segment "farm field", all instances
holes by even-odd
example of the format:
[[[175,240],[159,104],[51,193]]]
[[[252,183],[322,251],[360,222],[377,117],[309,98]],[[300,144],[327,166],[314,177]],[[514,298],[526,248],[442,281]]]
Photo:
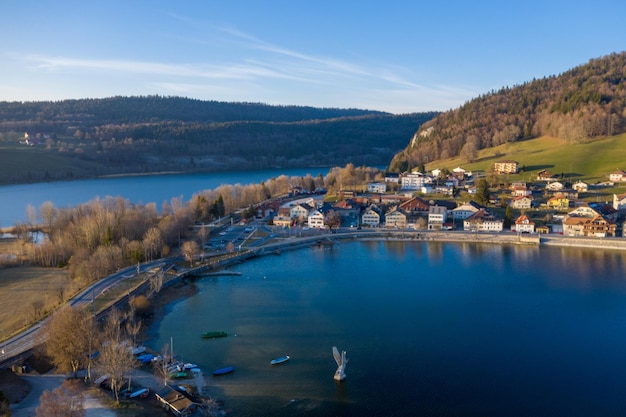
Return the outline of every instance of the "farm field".
[[[65,299],[71,292],[71,282],[68,271],[63,269],[55,269],[24,266],[8,267],[0,268],[0,320],[0,339],[10,336],[32,322],[35,317],[39,318],[60,304],[61,290]]]

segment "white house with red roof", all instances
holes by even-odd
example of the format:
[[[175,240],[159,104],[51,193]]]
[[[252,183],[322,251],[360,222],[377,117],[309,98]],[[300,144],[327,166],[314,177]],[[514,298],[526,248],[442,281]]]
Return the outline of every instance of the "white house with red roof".
[[[518,217],[515,222],[511,227],[511,232],[524,233],[535,233],[535,223],[531,221],[527,215],[523,214]]]

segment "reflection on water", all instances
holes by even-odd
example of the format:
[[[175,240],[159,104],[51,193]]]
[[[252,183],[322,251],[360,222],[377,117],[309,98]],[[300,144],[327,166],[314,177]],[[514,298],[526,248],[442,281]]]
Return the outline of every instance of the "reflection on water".
[[[148,343],[158,349],[173,336],[179,354],[209,371],[232,364],[237,371],[221,378],[209,377],[209,392],[222,400],[239,415],[271,416],[450,415],[564,416],[609,415],[626,408],[623,377],[626,373],[626,306],[623,253],[590,250],[424,242],[366,241],[311,248],[257,259],[232,267],[243,275],[197,280],[198,294],[176,304],[156,328],[157,338]],[[330,350],[334,344],[348,351],[347,379],[341,384],[332,379],[336,367]],[[211,330],[228,330],[229,338],[203,341],[198,334]],[[287,363],[272,368],[270,359],[287,354],[293,358]]]

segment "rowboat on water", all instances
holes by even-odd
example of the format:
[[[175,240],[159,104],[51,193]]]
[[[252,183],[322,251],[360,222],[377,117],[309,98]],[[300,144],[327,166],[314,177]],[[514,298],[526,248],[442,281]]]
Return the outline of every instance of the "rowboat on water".
[[[213,375],[216,376],[218,376],[234,372],[235,369],[234,366],[226,366],[228,367],[221,368],[214,371],[213,370]]]
[[[203,332],[201,335],[202,338],[213,338],[226,337],[227,335],[227,333],[223,331],[210,331],[208,332]]]
[[[285,356],[284,356],[271,360],[271,365],[275,365],[283,363],[289,360],[290,358],[291,357],[287,355]]]

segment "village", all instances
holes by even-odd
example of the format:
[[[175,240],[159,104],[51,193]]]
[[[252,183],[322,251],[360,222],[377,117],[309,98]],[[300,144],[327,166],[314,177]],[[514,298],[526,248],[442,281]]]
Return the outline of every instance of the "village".
[[[606,182],[591,185],[583,181],[571,182],[546,170],[532,173],[532,181],[501,181],[520,172],[519,163],[511,159],[495,162],[491,173],[500,179],[498,188],[489,188],[480,196],[480,181],[487,182],[485,174],[479,176],[458,167],[450,171],[437,169],[427,172],[386,173],[383,181],[367,183],[367,190],[358,191],[345,189],[338,191],[335,203],[320,197],[326,190],[310,192],[299,187],[293,189],[289,203],[268,202],[258,207],[257,217],[272,217],[273,225],[285,228],[300,227],[306,230],[327,230],[340,227],[427,230],[431,231],[502,232],[537,234],[557,234],[570,237],[590,237],[603,238],[623,236],[623,221],[626,210],[626,193],[613,194],[613,201],[591,201],[598,196],[598,189],[626,184],[626,172],[618,169],[609,174]]]

